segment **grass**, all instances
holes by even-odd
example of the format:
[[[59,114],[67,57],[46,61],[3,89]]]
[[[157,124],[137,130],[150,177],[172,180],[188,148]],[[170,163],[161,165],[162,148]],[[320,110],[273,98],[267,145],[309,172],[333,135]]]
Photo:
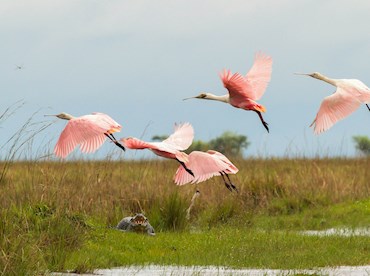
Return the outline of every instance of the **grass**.
[[[181,233],[159,233],[155,238],[147,236],[131,234],[123,235],[113,230],[99,231],[94,232],[91,239],[81,250],[77,251],[70,257],[67,266],[72,267],[78,267],[81,263],[90,268],[97,267],[105,268],[128,265],[143,265],[153,263],[163,265],[185,265],[189,266],[202,265],[226,266],[236,268],[250,267],[269,268],[307,268],[329,266],[368,264],[370,249],[370,237],[347,238],[339,237],[325,237],[303,236],[291,231],[262,231],[226,226],[194,233],[189,232]]]
[[[234,160],[241,172],[231,178],[241,193],[229,193],[218,176],[198,186],[201,193],[192,211],[190,221],[186,221],[186,212],[195,189],[194,185],[175,186],[172,179],[177,166],[176,162],[164,161],[127,161],[25,162],[12,162],[0,183],[0,275],[42,274],[51,271],[74,270],[78,272],[90,271],[95,268],[139,264],[224,265],[234,267],[303,268],[343,265],[362,265],[370,263],[370,237],[315,237],[298,235],[297,230],[316,230],[337,227],[370,227],[370,196],[369,171],[370,159],[361,158],[357,159],[302,159]],[[117,224],[122,218],[136,212],[144,212],[157,232],[155,237],[120,232],[107,228]]]

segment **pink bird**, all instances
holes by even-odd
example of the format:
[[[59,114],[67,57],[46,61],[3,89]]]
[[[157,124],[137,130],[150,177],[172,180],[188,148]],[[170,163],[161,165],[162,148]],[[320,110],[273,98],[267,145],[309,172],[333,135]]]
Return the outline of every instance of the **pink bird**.
[[[188,156],[188,160],[185,164],[194,174],[194,176],[191,176],[184,171],[184,167],[180,166],[177,170],[175,175],[174,180],[177,185],[183,185],[189,183],[199,183],[205,181],[210,178],[214,176],[221,175],[226,186],[230,191],[234,190],[238,192],[237,188],[231,181],[228,174],[235,174],[238,172],[238,168],[224,155],[216,151],[212,150],[208,150],[207,152],[195,151],[191,152]]]
[[[101,113],[94,113],[78,117],[73,117],[72,115],[65,113],[61,113],[56,115],[44,115],[47,116],[55,116],[61,119],[68,120],[69,121],[61,134],[54,149],[55,155],[59,157],[64,158],[74,150],[79,145],[82,152],[85,153],[90,153],[96,151],[104,142],[107,137],[119,147],[124,150],[126,150],[116,139],[112,134],[121,130],[121,126],[108,115]]]
[[[224,86],[228,91],[229,93],[225,95],[219,96],[209,93],[202,93],[199,95],[191,98],[213,100],[219,101],[230,104],[234,107],[253,111],[257,113],[263,125],[269,133],[268,125],[264,120],[261,113],[266,111],[266,108],[262,105],[256,102],[258,100],[262,97],[271,78],[272,66],[272,58],[261,53],[257,53],[255,56],[254,64],[245,77],[239,73],[232,74],[230,70],[223,70],[220,76]],[[190,98],[187,98],[183,100],[190,99]]]
[[[187,158],[187,154],[182,151],[187,149],[191,144],[193,140],[194,136],[194,130],[190,123],[184,123],[179,125],[175,125],[175,132],[166,139],[161,142],[146,142],[139,139],[130,137],[121,139],[121,141],[127,148],[132,149],[148,149],[157,155],[165,158],[174,159],[178,161],[189,174],[193,175],[193,172],[186,167],[185,164],[188,160]]]
[[[331,95],[324,98],[316,116],[310,127],[314,126],[314,133],[319,134],[329,129],[337,122],[348,116],[360,107],[361,104],[365,104],[370,112],[368,104],[370,101],[370,89],[362,81],[355,79],[331,79],[317,72],[309,74],[296,73],[296,74],[305,75],[324,81],[336,87],[336,91]]]

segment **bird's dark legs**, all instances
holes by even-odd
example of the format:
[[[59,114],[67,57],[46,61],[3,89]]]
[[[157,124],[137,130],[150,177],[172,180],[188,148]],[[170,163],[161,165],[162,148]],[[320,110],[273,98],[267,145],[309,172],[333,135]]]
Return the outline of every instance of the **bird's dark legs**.
[[[237,193],[238,191],[238,189],[236,187],[231,181],[229,177],[225,172],[221,171],[220,173],[223,179],[224,183],[226,187],[227,188],[232,192],[234,189]],[[228,183],[226,180],[227,177],[228,181]],[[225,177],[226,175],[226,178]]]
[[[228,174],[225,173],[226,176],[229,181],[229,183],[233,189],[237,192],[239,192],[237,188],[231,181]]]
[[[260,111],[254,110],[258,115],[262,123],[267,131],[268,132],[269,132],[268,123],[264,121],[264,120]]]
[[[115,140],[113,141],[117,141],[118,140],[114,137],[113,133],[108,134]]]
[[[124,151],[126,150],[124,146],[118,142],[114,136],[113,135],[113,134],[104,133],[105,136],[107,137],[114,143]]]
[[[225,180],[224,174],[225,173],[221,172],[220,173],[223,179],[225,185],[227,189],[229,189],[232,193],[232,189],[229,183],[227,183],[226,178]]]
[[[367,107],[370,112],[370,108],[368,104],[366,104]]]
[[[191,170],[186,167],[185,163],[177,159],[176,159],[184,168],[188,173],[194,177],[194,174]]]

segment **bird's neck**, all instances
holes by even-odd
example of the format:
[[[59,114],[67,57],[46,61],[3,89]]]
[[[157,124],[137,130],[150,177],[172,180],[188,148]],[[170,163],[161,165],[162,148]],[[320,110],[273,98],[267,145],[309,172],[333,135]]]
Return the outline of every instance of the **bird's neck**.
[[[328,83],[334,86],[337,86],[337,80],[329,78],[321,74],[316,77],[316,78],[323,81]]]
[[[227,103],[229,103],[229,95],[227,94],[220,96],[209,93],[206,93],[206,97],[204,98],[203,99],[219,101]]]

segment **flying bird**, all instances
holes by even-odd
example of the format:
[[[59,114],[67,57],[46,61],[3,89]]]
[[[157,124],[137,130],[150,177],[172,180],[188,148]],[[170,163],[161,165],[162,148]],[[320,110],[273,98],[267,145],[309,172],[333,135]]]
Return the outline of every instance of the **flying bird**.
[[[15,69],[16,70],[20,70],[24,68],[23,64],[21,65],[14,65],[16,66]]]
[[[258,100],[262,97],[271,78],[272,66],[272,58],[262,53],[257,53],[255,56],[254,64],[247,74],[244,76],[239,73],[232,74],[230,70],[224,70],[219,74],[224,86],[228,91],[230,93],[220,96],[209,93],[202,93],[197,96],[184,99],[185,100],[193,98],[219,101],[230,104],[234,107],[253,111],[257,113],[265,129],[269,132],[268,124],[264,120],[261,113],[266,111],[266,108],[262,105],[256,102]]]
[[[181,151],[186,150],[191,144],[193,140],[194,136],[194,129],[190,123],[182,123],[184,124],[175,125],[175,131],[166,139],[161,142],[146,142],[136,138],[131,137],[127,138],[124,138],[120,140],[127,148],[132,149],[149,149],[155,154],[162,157],[177,160],[189,174],[193,175],[193,172],[186,167],[185,163],[188,161],[187,154]]]
[[[121,125],[119,124],[106,114],[102,113],[94,113],[78,117],[74,117],[71,115],[64,112],[56,115],[44,115],[47,116],[52,116],[69,121],[60,136],[54,149],[55,155],[59,157],[64,158],[70,153],[79,145],[82,152],[85,153],[90,153],[96,151],[104,142],[107,137],[114,143],[123,150],[125,149],[116,139],[112,134],[121,130]]]
[[[301,75],[306,75],[326,82],[336,87],[336,91],[331,95],[324,98],[316,116],[310,127],[314,126],[314,133],[319,134],[329,129],[337,122],[348,116],[360,107],[361,104],[365,104],[370,112],[368,104],[370,101],[370,89],[362,81],[355,79],[331,79],[317,72],[313,73],[295,73]]]
[[[180,166],[177,170],[175,175],[174,180],[177,185],[183,185],[189,183],[199,183],[205,181],[214,176],[222,175],[221,176],[223,179],[225,185],[230,191],[234,190],[238,192],[236,186],[232,183],[228,174],[235,174],[238,172],[238,168],[225,156],[219,152],[212,150],[208,150],[207,152],[195,151],[191,152],[188,156],[188,161],[184,164],[194,173],[194,177],[184,172],[184,167]]]

